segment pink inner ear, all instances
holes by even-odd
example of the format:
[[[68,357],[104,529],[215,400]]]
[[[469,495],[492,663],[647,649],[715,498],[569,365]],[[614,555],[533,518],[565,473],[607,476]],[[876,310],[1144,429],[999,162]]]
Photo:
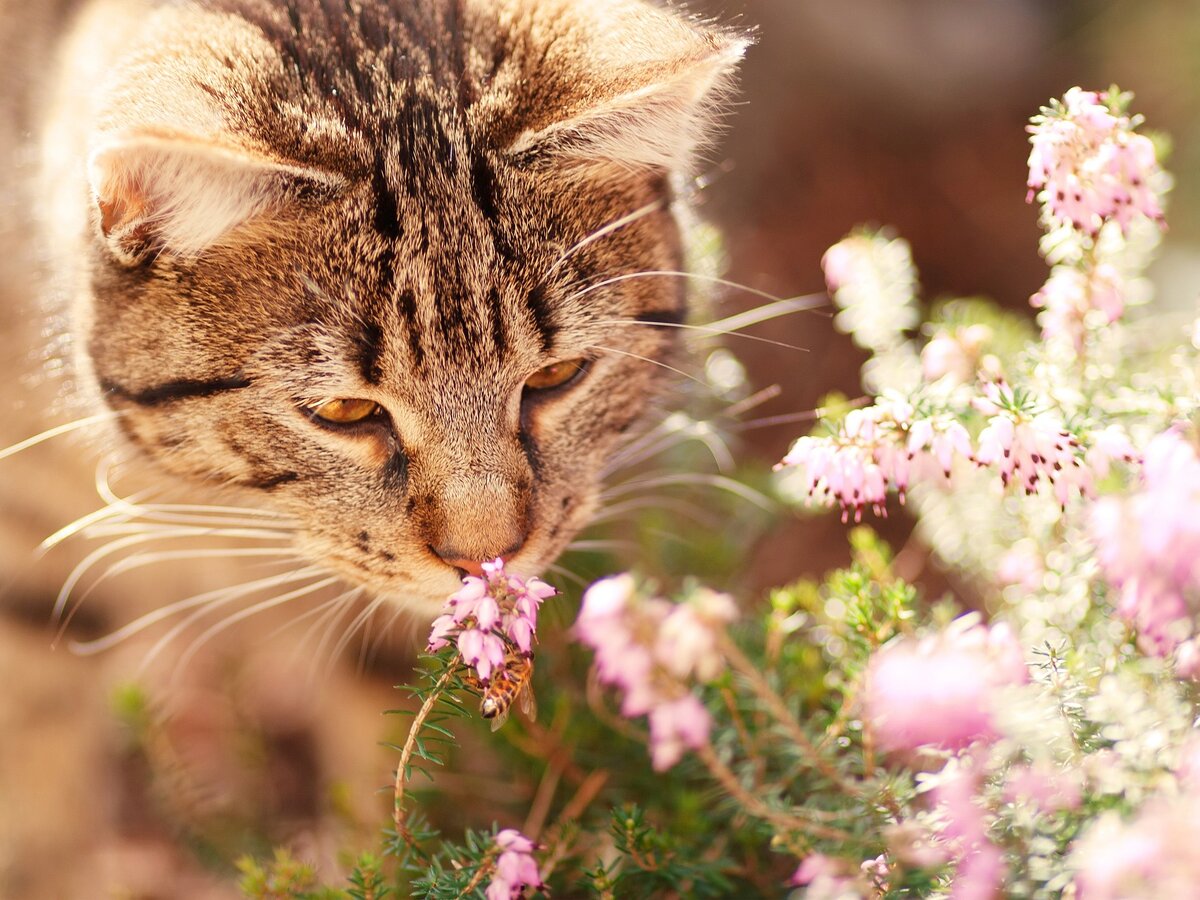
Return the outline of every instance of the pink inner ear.
[[[127,178],[116,184],[109,184],[108,196],[98,196],[97,201],[101,216],[101,228],[106,237],[132,222],[146,215],[145,191],[138,178]]]

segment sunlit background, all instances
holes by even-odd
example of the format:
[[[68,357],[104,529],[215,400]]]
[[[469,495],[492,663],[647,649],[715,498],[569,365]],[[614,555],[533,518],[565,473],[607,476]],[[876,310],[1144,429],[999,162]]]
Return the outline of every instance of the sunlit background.
[[[1026,122],[1039,106],[1072,86],[1133,90],[1135,111],[1173,140],[1169,233],[1154,273],[1162,309],[1193,309],[1200,280],[1200,186],[1200,8],[1190,3],[903,0],[756,0],[713,2],[692,8],[755,34],[725,140],[705,164],[700,210],[723,233],[726,278],[746,287],[717,293],[714,317],[736,314],[769,301],[821,291],[820,254],[859,222],[889,226],[912,243],[926,299],[983,295],[1020,310],[1045,278],[1034,208],[1025,203]],[[406,679],[422,627],[403,621],[336,646],[361,606],[337,620],[313,618],[289,630],[287,615],[249,619],[216,636],[182,669],[188,634],[171,642],[139,673],[162,628],[147,641],[88,656],[70,653],[67,643],[108,634],[148,608],[143,581],[107,581],[52,651],[54,587],[95,545],[68,542],[38,560],[37,542],[67,521],[42,524],[35,511],[9,510],[5,519],[37,522],[43,533],[6,524],[0,578],[0,898],[236,898],[235,859],[283,844],[335,873],[343,847],[367,847],[387,815],[393,752],[380,744],[399,735],[404,723],[382,712],[403,703],[391,686]],[[840,564],[849,556],[837,516],[758,507],[748,493],[723,488],[711,454],[695,441],[646,461],[642,486],[616,490],[625,523],[606,523],[563,567],[586,580],[630,558],[663,579],[693,572],[755,604],[766,587]],[[724,344],[745,366],[747,383],[714,397],[689,389],[700,411],[724,431],[737,460],[728,472],[769,494],[769,467],[809,425],[804,417],[833,390],[855,398],[862,354],[834,330],[827,304],[746,330],[786,346],[730,337]],[[507,728],[496,743],[475,735],[426,801],[440,821],[522,825],[538,785],[497,776],[520,733]],[[99,505],[89,483],[62,484],[55,460],[84,451],[67,449],[0,463],[0,478],[44,478],[48,492],[77,492],[81,511]],[[150,578],[171,598],[188,597],[205,564],[172,564]],[[910,575],[933,592],[948,589],[935,561],[909,543]],[[897,547],[908,543],[908,522],[899,510],[879,527]],[[707,369],[717,382],[737,380],[738,366],[720,356]],[[734,421],[721,410],[763,390]],[[703,476],[680,488],[670,480],[683,466]],[[549,618],[569,622],[571,597]],[[578,588],[561,572],[554,579],[569,593]],[[713,347],[699,345],[698,373]],[[971,605],[971,585],[954,585]],[[2,430],[4,443],[27,436]]]

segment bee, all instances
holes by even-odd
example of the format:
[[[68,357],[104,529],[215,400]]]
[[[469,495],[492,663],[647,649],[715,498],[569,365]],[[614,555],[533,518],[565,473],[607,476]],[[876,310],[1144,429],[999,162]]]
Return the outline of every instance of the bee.
[[[491,730],[496,731],[505,723],[515,701],[519,703],[521,710],[531,720],[536,719],[536,703],[532,689],[533,659],[522,654],[510,651],[505,660],[504,665],[496,670],[489,682],[485,684],[473,677],[467,679],[470,686],[481,692],[480,714],[483,718],[491,720]]]

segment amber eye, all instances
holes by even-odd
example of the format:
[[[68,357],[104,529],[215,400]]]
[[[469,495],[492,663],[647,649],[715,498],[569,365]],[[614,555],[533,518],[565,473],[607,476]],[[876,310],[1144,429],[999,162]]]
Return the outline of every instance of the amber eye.
[[[373,401],[364,399],[329,399],[308,407],[309,413],[315,418],[327,423],[346,425],[358,423],[382,412],[380,406]]]
[[[586,367],[587,360],[580,358],[553,363],[534,372],[525,382],[525,388],[532,390],[546,390],[564,386],[580,375]]]

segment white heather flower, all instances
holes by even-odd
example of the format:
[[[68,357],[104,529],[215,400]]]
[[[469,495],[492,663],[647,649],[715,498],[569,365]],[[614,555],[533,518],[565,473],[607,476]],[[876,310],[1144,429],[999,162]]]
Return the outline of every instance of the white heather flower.
[[[1031,306],[1044,310],[1038,317],[1045,338],[1064,338],[1070,340],[1077,352],[1082,348],[1084,336],[1088,329],[1110,324],[1118,320],[1124,312],[1126,289],[1123,278],[1112,264],[1100,263],[1084,270],[1066,266],[1057,266],[1041,289],[1030,298]]]
[[[850,335],[859,346],[875,352],[890,350],[903,340],[903,333],[914,328],[920,321],[915,301],[916,273],[909,246],[905,241],[879,233],[859,231],[828,248],[822,260],[826,281],[834,301],[840,310],[835,319],[836,327]]]
[[[982,324],[975,324],[965,327],[938,331],[921,351],[922,374],[926,381],[931,383],[942,378],[948,378],[955,384],[968,383],[974,379],[979,367],[983,348],[992,337],[992,328]]]
[[[1110,107],[1120,99],[1103,92],[1084,91],[1077,87],[1070,89],[1061,102],[1056,102],[1032,120],[1029,174],[1030,200],[1039,196],[1053,220],[1068,223],[1077,230],[1095,237],[1105,220],[1112,219],[1126,232],[1135,215],[1161,221],[1163,214],[1153,186],[1159,171],[1153,144],[1148,138],[1135,132],[1135,121]]]

